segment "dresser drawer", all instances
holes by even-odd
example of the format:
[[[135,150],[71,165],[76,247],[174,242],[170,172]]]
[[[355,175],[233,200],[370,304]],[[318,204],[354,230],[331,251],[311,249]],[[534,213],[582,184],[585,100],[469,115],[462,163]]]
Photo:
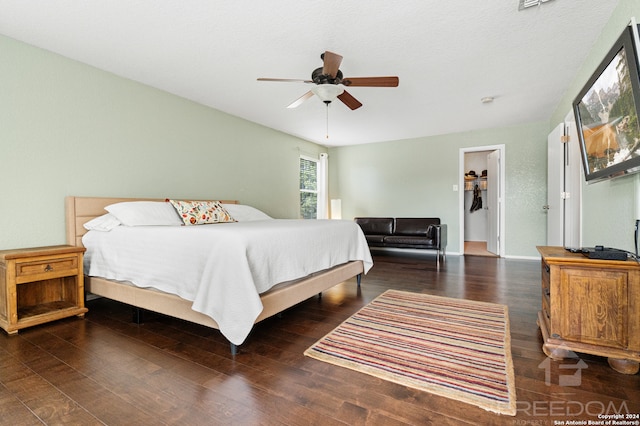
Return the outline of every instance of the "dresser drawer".
[[[16,278],[31,278],[35,276],[49,275],[53,277],[57,277],[77,273],[78,267],[78,256],[67,256],[69,257],[64,257],[49,259],[44,259],[35,261],[21,262],[16,262]]]
[[[543,293],[549,295],[550,293],[550,266],[543,260],[541,264],[542,268],[541,273],[541,281]]]

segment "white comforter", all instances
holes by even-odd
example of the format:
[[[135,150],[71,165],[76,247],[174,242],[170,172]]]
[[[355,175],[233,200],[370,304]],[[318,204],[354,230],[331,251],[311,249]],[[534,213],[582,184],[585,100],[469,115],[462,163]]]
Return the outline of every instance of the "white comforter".
[[[321,220],[265,220],[257,221],[194,226],[143,226],[135,227],[119,226],[109,232],[90,231],[82,238],[86,250],[84,267],[86,275],[130,282],[139,287],[150,287],[179,296],[193,302],[192,308],[213,318],[218,324],[223,335],[233,344],[242,344],[263,308],[259,295],[278,283],[295,279],[353,260],[363,260],[366,274],[373,264],[366,240],[359,226],[351,221]]]

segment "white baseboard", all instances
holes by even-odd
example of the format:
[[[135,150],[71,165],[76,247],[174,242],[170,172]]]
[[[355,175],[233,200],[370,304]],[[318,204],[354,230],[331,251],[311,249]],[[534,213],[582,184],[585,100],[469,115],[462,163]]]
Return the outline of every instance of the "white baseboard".
[[[437,252],[436,250],[426,249],[399,248],[387,247],[372,247],[370,251],[385,251],[399,253],[426,254],[431,254],[435,256]],[[524,256],[510,255],[506,255],[502,257],[506,259],[529,260],[535,260],[540,261],[542,257],[538,256]],[[463,256],[465,253],[446,251],[446,256]]]

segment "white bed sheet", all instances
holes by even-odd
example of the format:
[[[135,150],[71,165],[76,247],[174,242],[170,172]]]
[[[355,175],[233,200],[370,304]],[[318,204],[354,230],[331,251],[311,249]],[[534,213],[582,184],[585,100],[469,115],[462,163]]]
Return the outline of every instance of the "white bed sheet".
[[[365,273],[372,267],[373,263],[366,240],[359,226],[352,221],[338,220],[266,220],[258,221],[192,226],[145,226],[133,227],[119,226],[109,232],[89,231],[82,240],[86,249],[84,267],[86,275],[130,282],[139,287],[151,287],[193,302],[192,309],[210,316],[217,322],[223,335],[233,344],[242,344],[263,308],[259,295],[279,283],[304,277],[312,273],[355,260],[363,260]]]

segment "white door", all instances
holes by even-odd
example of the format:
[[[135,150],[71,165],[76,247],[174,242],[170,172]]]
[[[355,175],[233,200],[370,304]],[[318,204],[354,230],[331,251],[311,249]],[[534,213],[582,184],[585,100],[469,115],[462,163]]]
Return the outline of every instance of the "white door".
[[[565,127],[564,123],[557,126],[548,136],[548,156],[547,171],[548,175],[547,180],[547,204],[542,208],[546,210],[547,216],[547,245],[552,246],[564,246],[564,204],[563,200],[564,188],[565,145],[562,140],[564,136]]]
[[[487,246],[487,250],[492,253],[498,255],[500,254],[500,205],[502,201],[500,199],[500,151],[496,150],[487,155]]]
[[[564,223],[564,244],[568,247],[582,247],[581,228],[581,203],[582,181],[582,173],[581,156],[577,131],[573,111],[565,118],[565,133],[568,137],[566,144],[566,148],[567,158],[565,162],[565,197],[564,202],[565,206]]]

